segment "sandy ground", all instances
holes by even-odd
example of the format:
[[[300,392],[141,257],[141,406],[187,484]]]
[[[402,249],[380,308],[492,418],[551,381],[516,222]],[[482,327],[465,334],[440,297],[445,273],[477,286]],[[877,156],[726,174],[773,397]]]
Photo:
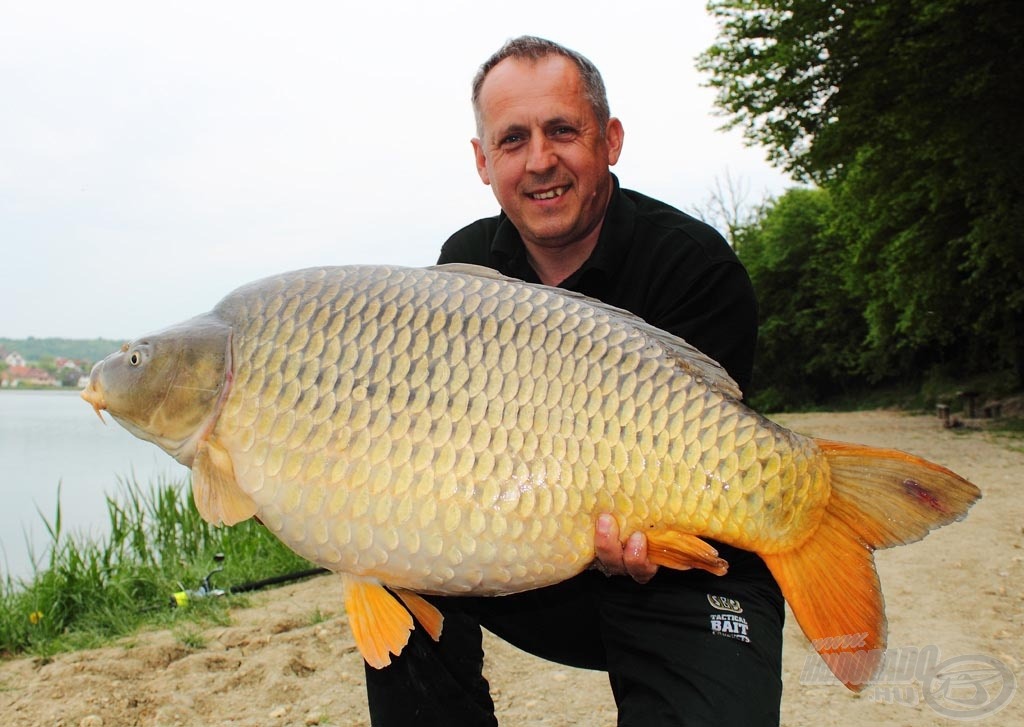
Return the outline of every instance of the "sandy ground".
[[[890,650],[881,682],[856,695],[827,676],[791,617],[787,626],[784,658],[785,688],[782,710],[784,725],[951,725],[978,716],[982,725],[1024,725],[1024,695],[1016,694],[1016,681],[1024,681],[1024,564],[1024,452],[984,431],[943,430],[935,418],[883,412],[847,413],[779,416],[778,422],[807,434],[904,449],[945,464],[978,484],[985,496],[964,522],[941,530],[920,543],[879,553],[877,558],[887,605]],[[254,596],[251,607],[233,611],[231,625],[204,629],[200,647],[180,632],[159,631],[141,634],[109,648],[62,655],[43,665],[28,657],[0,663],[0,724],[93,727],[169,725],[368,725],[361,664],[341,609],[340,583],[330,575]],[[487,668],[502,725],[615,725],[615,711],[604,675],[543,662],[489,637]]]

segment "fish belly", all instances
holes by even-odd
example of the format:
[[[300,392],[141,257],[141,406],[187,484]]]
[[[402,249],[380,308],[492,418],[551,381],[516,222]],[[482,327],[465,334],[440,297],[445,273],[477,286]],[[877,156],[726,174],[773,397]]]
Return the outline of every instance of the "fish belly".
[[[671,529],[770,553],[802,541],[828,494],[827,478],[814,444],[761,418],[707,382],[664,341],[607,308],[504,279],[395,268],[344,268],[300,273],[244,289],[221,305],[234,324],[232,389],[215,430],[230,453],[239,486],[256,501],[262,522],[301,555],[332,570],[376,577],[386,584],[429,593],[509,593],[562,581],[585,568],[594,557],[594,521],[601,512],[615,515],[623,531]]]

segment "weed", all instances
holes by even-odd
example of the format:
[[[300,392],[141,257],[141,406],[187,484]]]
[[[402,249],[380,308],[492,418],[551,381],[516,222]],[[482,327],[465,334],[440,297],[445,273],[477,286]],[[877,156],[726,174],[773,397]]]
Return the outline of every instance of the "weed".
[[[198,650],[204,648],[207,642],[206,638],[201,629],[193,625],[189,624],[176,629],[174,633],[176,640],[185,647],[194,650]]]
[[[203,578],[219,567],[212,586],[227,590],[230,586],[309,569],[311,564],[296,555],[253,519],[230,528],[214,528],[203,521],[196,511],[187,482],[160,481],[147,490],[134,480],[118,480],[118,496],[106,498],[110,533],[99,539],[64,533],[59,487],[56,509],[52,519],[43,518],[49,538],[47,565],[36,570],[27,582],[8,579],[0,584],[0,655],[30,653],[46,660],[59,652],[104,644],[146,625],[172,627],[188,620],[227,624],[227,606],[245,602],[238,597],[204,599],[186,609],[173,609],[170,597],[175,592],[198,588]]]
[[[330,616],[324,613],[317,607],[308,617],[307,622],[308,626],[314,626],[329,620]]]

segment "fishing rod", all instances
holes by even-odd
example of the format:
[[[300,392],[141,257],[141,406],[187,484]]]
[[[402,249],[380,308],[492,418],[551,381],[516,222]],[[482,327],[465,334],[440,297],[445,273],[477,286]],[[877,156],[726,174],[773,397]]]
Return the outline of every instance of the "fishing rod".
[[[214,575],[224,570],[222,564],[225,558],[224,553],[216,553],[213,557],[218,566],[211,571],[202,579],[198,588],[194,589],[186,589],[183,585],[181,590],[170,595],[170,605],[175,608],[184,607],[197,600],[233,594],[249,592],[271,586],[298,580],[329,572],[326,568],[318,567],[240,584],[223,589],[214,587],[211,580]]]

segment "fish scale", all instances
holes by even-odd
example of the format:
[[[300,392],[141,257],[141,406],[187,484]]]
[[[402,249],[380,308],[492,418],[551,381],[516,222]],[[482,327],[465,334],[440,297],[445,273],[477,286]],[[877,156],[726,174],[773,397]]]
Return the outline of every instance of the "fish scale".
[[[82,397],[139,436],[157,444],[192,469],[193,497],[200,514],[210,522],[234,524],[254,515],[297,553],[345,576],[348,620],[360,652],[377,669],[403,650],[415,618],[433,638],[442,638],[442,616],[417,593],[500,595],[556,583],[584,570],[595,557],[595,522],[602,512],[614,516],[622,537],[643,531],[652,564],[724,574],[729,566],[703,538],[756,552],[770,569],[800,624],[835,674],[852,689],[862,689],[882,663],[886,620],[872,551],[920,539],[932,529],[963,517],[980,494],[975,486],[939,465],[896,451],[816,440],[785,430],[742,405],[738,389],[722,368],[688,344],[620,310],[576,294],[516,281],[472,265],[423,269],[365,266],[308,269],[259,280],[226,296],[213,311],[126,345],[95,366]]]
[[[263,521],[302,555],[319,564],[425,592],[520,590],[563,580],[593,559],[592,524],[599,511],[616,512],[625,531],[667,524],[687,526],[686,517],[707,519],[716,526],[712,536],[744,540],[758,534],[760,480],[737,480],[738,456],[732,449],[742,418],[714,390],[692,388],[690,375],[679,376],[677,360],[640,331],[613,325],[612,314],[578,300],[488,278],[457,276],[440,291],[423,271],[352,268],[334,285],[326,284],[324,271],[311,271],[280,282],[280,291],[241,291],[218,306],[238,318],[232,347],[239,366],[214,433],[231,452],[239,486],[259,504]],[[406,526],[422,530],[419,549],[409,550],[397,533]],[[503,542],[484,552],[467,544],[490,536]],[[761,448],[772,452],[788,444],[765,436]],[[741,527],[730,528],[730,514],[742,506]],[[527,572],[512,579],[512,564],[526,564]],[[335,357],[319,341],[338,340]],[[524,523],[510,540],[509,520]],[[261,402],[254,426],[251,402]],[[728,482],[727,497],[714,496]],[[467,529],[472,540],[453,537]],[[450,568],[437,569],[440,557]]]

